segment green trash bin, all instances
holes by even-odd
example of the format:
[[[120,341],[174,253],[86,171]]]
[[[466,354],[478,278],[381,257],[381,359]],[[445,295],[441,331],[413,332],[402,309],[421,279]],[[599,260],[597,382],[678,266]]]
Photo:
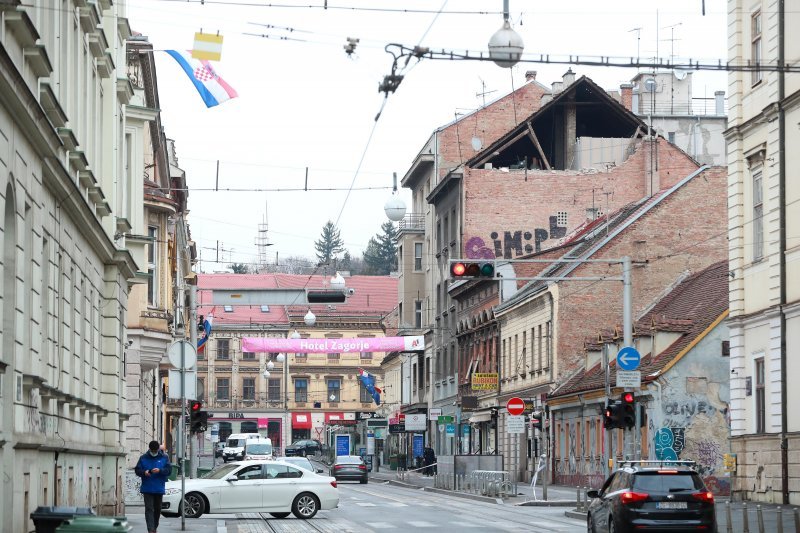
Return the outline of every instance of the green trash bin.
[[[133,527],[129,525],[125,516],[118,517],[100,516],[79,516],[66,521],[54,531],[57,533],[115,533],[119,532],[124,533],[132,531]]]

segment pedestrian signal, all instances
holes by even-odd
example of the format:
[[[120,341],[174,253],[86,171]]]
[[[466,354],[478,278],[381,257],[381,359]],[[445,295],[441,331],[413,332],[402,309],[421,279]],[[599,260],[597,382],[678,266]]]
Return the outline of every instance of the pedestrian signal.
[[[190,429],[191,433],[199,433],[207,430],[208,413],[202,410],[202,402],[197,400],[189,401],[190,421]]]
[[[493,261],[478,261],[474,262],[462,261],[456,261],[451,263],[450,271],[452,279],[482,278],[489,279],[493,279],[495,274],[495,266]]]

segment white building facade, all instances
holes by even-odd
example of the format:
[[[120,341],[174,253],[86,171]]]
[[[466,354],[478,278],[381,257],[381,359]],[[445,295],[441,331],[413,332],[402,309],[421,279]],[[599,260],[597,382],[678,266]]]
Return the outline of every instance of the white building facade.
[[[800,15],[782,2],[729,0],[728,63],[736,65],[764,65],[764,69],[729,73],[730,100],[729,125],[727,132],[729,180],[730,332],[732,451],[737,454],[736,477],[732,488],[733,496],[759,501],[800,504],[800,411],[790,408],[800,403],[800,391],[790,384],[800,376],[800,364],[796,356],[800,347],[800,208],[800,187],[796,178],[800,156],[795,148],[800,141],[800,80],[796,74],[781,73],[776,67],[782,62],[793,66],[800,56],[800,37],[790,31],[800,22]]]

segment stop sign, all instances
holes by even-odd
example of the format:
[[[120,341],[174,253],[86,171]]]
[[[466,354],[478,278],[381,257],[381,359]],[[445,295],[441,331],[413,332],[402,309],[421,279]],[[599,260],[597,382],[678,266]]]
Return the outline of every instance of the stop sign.
[[[506,407],[508,413],[515,416],[523,414],[525,407],[524,401],[520,398],[516,397],[513,397],[508,400]]]

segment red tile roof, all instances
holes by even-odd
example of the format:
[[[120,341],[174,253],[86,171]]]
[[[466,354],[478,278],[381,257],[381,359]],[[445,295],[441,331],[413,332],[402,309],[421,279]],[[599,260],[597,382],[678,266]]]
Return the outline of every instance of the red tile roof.
[[[287,311],[294,316],[304,314],[309,307],[316,316],[384,316],[397,306],[398,298],[398,279],[390,276],[350,276],[345,278],[346,287],[355,289],[355,293],[347,299],[346,303],[334,305],[335,311],[325,304],[289,306],[279,305],[269,305],[269,312],[261,312],[261,305],[233,305],[233,312],[225,312],[223,306],[213,306],[213,289],[224,289],[322,288],[329,283],[330,277],[318,275],[313,276],[285,274],[198,274],[198,314],[206,314],[213,309],[215,324],[269,324],[277,326],[284,325],[288,327],[289,321]]]
[[[727,311],[729,302],[728,285],[729,266],[727,261],[721,261],[689,277],[679,284],[663,298],[648,312],[637,321],[633,329],[639,334],[646,334],[656,330],[678,332],[684,333],[667,348],[654,357],[650,354],[643,354],[640,366],[643,381],[653,380],[671,361],[704,332]],[[606,383],[601,363],[589,369],[581,369],[548,396],[554,398],[592,390],[602,389]],[[613,360],[610,365],[611,382],[616,383],[616,365]]]

